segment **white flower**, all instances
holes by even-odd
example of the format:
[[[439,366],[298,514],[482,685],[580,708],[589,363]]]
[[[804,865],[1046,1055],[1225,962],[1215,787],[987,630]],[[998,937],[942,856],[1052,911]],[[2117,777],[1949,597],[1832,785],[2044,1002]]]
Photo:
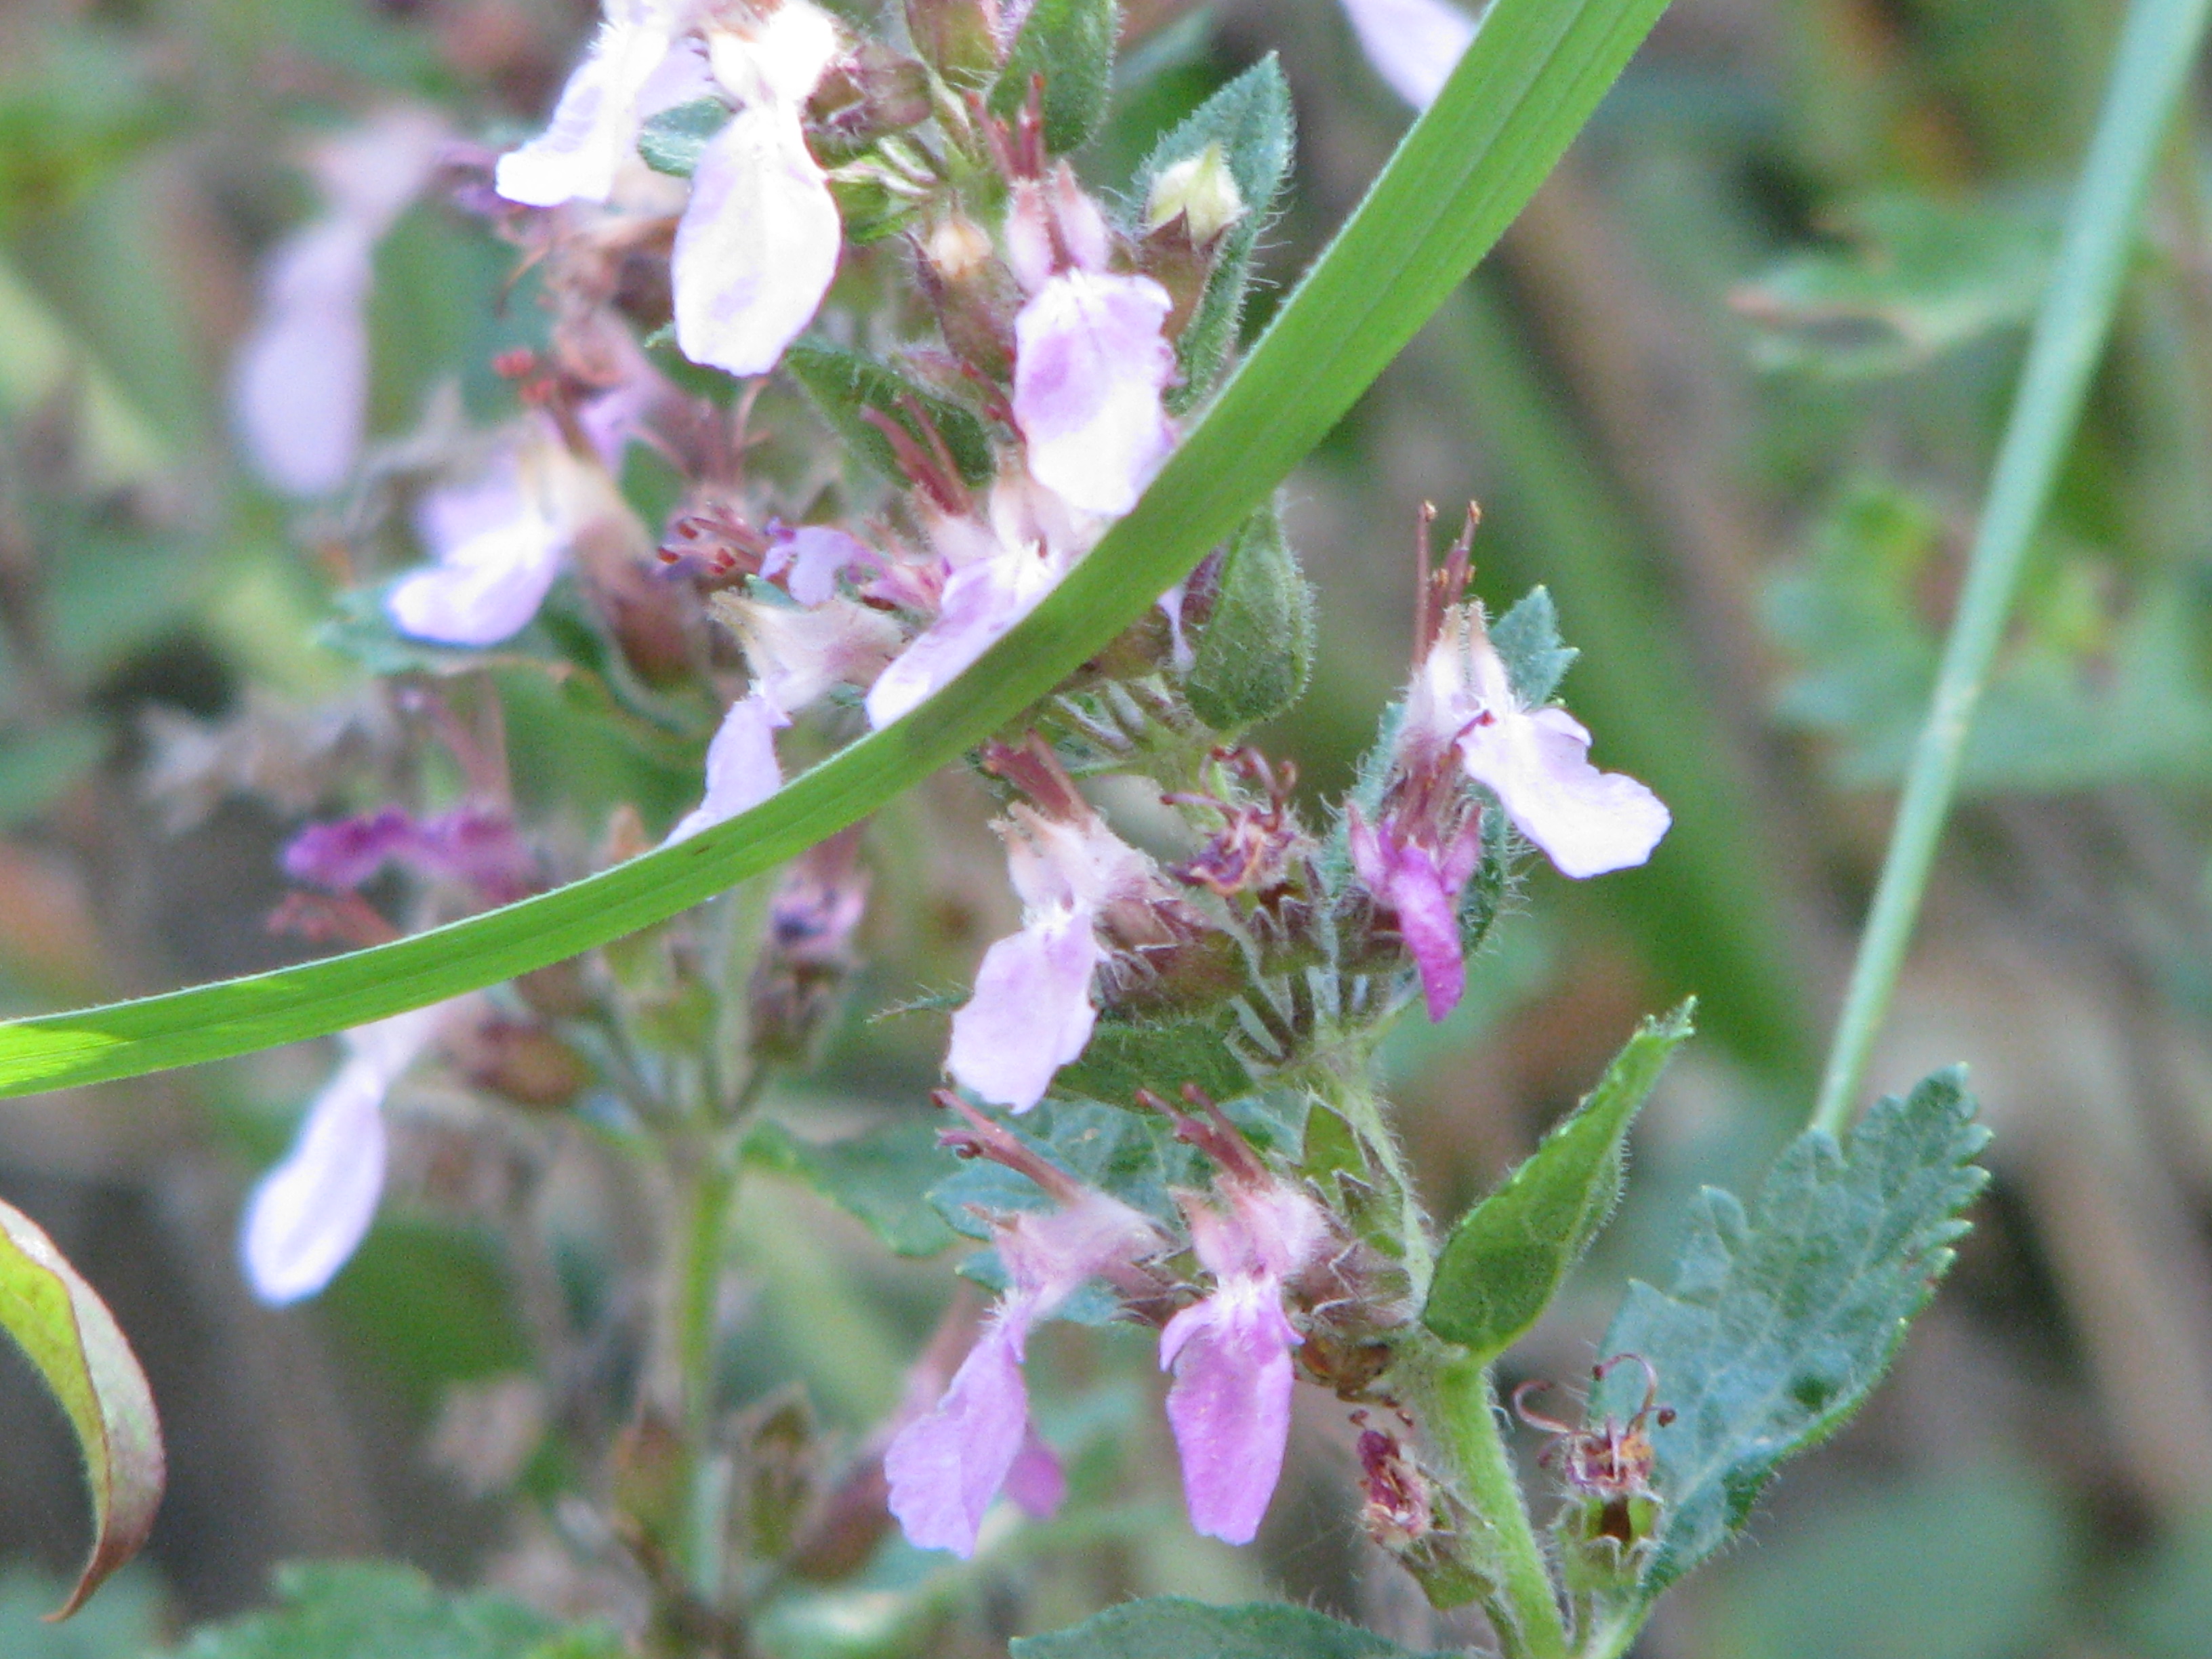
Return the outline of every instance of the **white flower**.
[[[549,435],[539,433],[475,483],[435,489],[425,496],[417,511],[417,531],[436,562],[401,579],[386,596],[386,611],[398,629],[413,637],[454,646],[486,647],[507,639],[529,623],[556,579],[580,526],[600,510],[620,507],[603,472],[575,459]]]
[[[781,787],[782,778],[774,744],[774,732],[789,724],[789,717],[764,696],[756,694],[732,703],[710,745],[706,757],[704,797],[701,805],[674,826],[662,845],[674,844],[761,804]]]
[[[573,200],[604,202],[612,194],[617,173],[634,159],[641,124],[650,114],[706,93],[705,66],[696,52],[678,50],[698,9],[697,0],[606,0],[604,20],[582,62],[567,82],[543,135],[499,159],[495,186],[502,197],[525,205],[549,207]]]
[[[391,1087],[432,1039],[452,1004],[416,1010],[343,1033],[348,1057],[315,1100],[291,1151],[256,1184],[241,1231],[241,1257],[256,1297],[273,1305],[288,1304],[319,1292],[355,1251],[373,1220],[383,1185],[387,1146],[381,1106]]]
[[[716,27],[708,36],[709,56],[717,81],[744,106],[706,145],[693,174],[691,198],[679,224],[672,259],[677,340],[687,357],[738,375],[766,374],[812,318],[835,273],[842,244],[842,223],[825,176],[806,149],[802,125],[804,106],[839,50],[835,24],[806,0],[785,0],[784,5],[747,27]]]
[[[1443,0],[1342,0],[1360,46],[1381,77],[1408,103],[1424,111],[1433,102],[1475,35],[1475,21]]]

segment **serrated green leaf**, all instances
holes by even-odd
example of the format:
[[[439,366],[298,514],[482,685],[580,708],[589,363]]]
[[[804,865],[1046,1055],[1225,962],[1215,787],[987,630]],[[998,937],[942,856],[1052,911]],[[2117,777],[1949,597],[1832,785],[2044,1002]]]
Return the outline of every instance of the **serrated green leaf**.
[[[931,1255],[953,1243],[957,1236],[929,1204],[930,1189],[963,1169],[959,1160],[937,1144],[939,1123],[926,1119],[890,1124],[843,1140],[823,1143],[804,1141],[779,1122],[765,1121],[746,1135],[742,1152],[747,1163],[797,1178],[858,1218],[894,1254],[916,1257]]]
[[[943,690],[899,721],[854,744],[751,810],[688,840],[580,882],[384,946],[275,972],[111,1006],[0,1024],[0,1097],[141,1074],[337,1031],[516,976],[654,925],[775,865],[873,811],[1021,714],[1104,647],[1264,502],[1290,468],[1319,441],[1486,252],[1553,166],[1665,7],[1663,0],[1499,0],[1434,106],[1413,127],[1371,191],[1138,503],[1036,610]]]
[[[1316,628],[1313,590],[1302,574],[1284,535],[1279,516],[1272,506],[1248,520],[1227,549],[1211,614],[1195,644],[1193,664],[1183,690],[1192,708],[1217,732],[1232,736],[1286,711],[1304,693],[1310,676]]]
[[[1971,1161],[1989,1139],[1956,1068],[1927,1078],[1907,1096],[1881,1100],[1841,1148],[1825,1131],[1808,1131],[1785,1151],[1764,1185],[1755,1219],[1729,1194],[1708,1188],[1700,1196],[1670,1292],[1635,1283],[1604,1339],[1604,1354],[1638,1353],[1656,1370],[1659,1402],[1676,1413],[1669,1425],[1651,1427],[1656,1487],[1664,1503],[1656,1547],[1638,1588],[1648,1600],[1705,1560],[1742,1526],[1776,1466],[1839,1429],[1876,1384],[1952,1259],[1951,1243],[1968,1228],[1958,1213],[1980,1191],[1987,1175]],[[1644,1380],[1639,1366],[1619,1365],[1592,1394],[1590,1416],[1626,1419],[1640,1405]]]
[[[1036,0],[1009,51],[1004,69],[988,94],[989,110],[1002,119],[1012,119],[1030,97],[1033,79],[1043,76],[1043,135],[1048,150],[1054,155],[1072,154],[1089,141],[1104,120],[1109,101],[1119,15],[1114,0]]]
[[[1076,1178],[1162,1220],[1172,1220],[1179,1214],[1169,1190],[1171,1184],[1199,1184],[1189,1150],[1173,1139],[1164,1118],[1097,1102],[1051,1099],[1008,1127],[1022,1141]],[[963,1165],[932,1187],[927,1200],[951,1226],[970,1237],[988,1238],[990,1230],[978,1216],[1049,1206],[1051,1200],[1026,1176],[980,1158]]]
[[[1504,667],[1515,696],[1529,707],[1540,707],[1550,701],[1579,652],[1561,641],[1556,608],[1547,587],[1540,585],[1528,592],[1489,628],[1490,638]]]
[[[1418,1659],[1411,1651],[1380,1637],[1304,1608],[1273,1604],[1219,1606],[1170,1595],[1114,1607],[1074,1626],[1044,1636],[1017,1639],[1009,1644],[1010,1659]]]
[[[1495,1191],[1462,1218],[1441,1251],[1422,1319],[1431,1328],[1486,1364],[1525,1334],[1543,1313],[1618,1202],[1627,1130],[1675,1048],[1692,1034],[1694,1002],[1686,1002],[1663,1018],[1645,1019],[1590,1094]]]
[[[834,432],[888,478],[905,478],[891,441],[863,412],[872,410],[893,421],[927,452],[931,447],[926,432],[912,410],[919,409],[940,437],[965,483],[978,486],[994,476],[993,447],[979,417],[958,404],[930,392],[881,359],[811,338],[799,341],[787,351],[783,364]]]
[[[174,1659],[623,1659],[628,1650],[611,1631],[568,1628],[519,1603],[489,1594],[448,1595],[416,1568],[387,1562],[286,1564],[274,1572],[276,1606],[195,1632]]]
[[[720,100],[709,97],[692,100],[662,111],[647,118],[641,126],[636,147],[641,157],[652,170],[686,179],[692,175],[706,145],[731,119],[732,110]]]
[[[1218,144],[1244,204],[1245,213],[1224,234],[1205,290],[1176,343],[1182,384],[1172,396],[1178,410],[1192,407],[1210,390],[1236,343],[1249,276],[1250,258],[1259,234],[1272,214],[1293,152],[1294,118],[1288,88],[1275,56],[1270,55],[1222,88],[1160,140],[1136,175],[1133,196],[1140,204],[1149,202],[1155,180],[1170,167],[1201,155],[1209,145]]]
[[[33,1222],[10,1206],[0,1202],[0,1326],[17,1343],[64,1410],[82,1456],[92,1505],[94,1536],[86,1564],[58,1618],[74,1613],[102,1582],[138,1551],[150,1532],[166,1482],[166,1455],[151,1390],[126,1339],[103,1301]]]

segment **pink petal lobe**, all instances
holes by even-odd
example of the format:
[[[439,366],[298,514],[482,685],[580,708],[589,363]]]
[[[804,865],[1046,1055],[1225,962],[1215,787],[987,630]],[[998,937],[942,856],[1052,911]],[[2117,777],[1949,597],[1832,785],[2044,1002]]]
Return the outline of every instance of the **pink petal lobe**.
[[[836,271],[842,239],[842,222],[824,175],[806,150],[796,110],[765,105],[741,111],[708,143],[693,176],[691,198],[678,228],[672,263],[678,343],[687,357],[736,375],[762,375],[773,369],[791,342],[811,320]]]
[[[1670,826],[1668,810],[1647,787],[1626,775],[1601,773],[1588,761],[1589,733],[1564,710],[1545,708],[1529,714],[1510,708],[1460,738],[1460,749],[1468,775],[1494,791],[1516,828],[1547,854],[1561,873],[1577,879],[1644,863]]]
[[[1078,510],[1115,516],[1128,512],[1173,447],[1176,433],[1162,405],[1161,394],[1175,374],[1174,352],[1161,331],[1173,305],[1165,290],[1148,276],[1097,275],[1077,269],[1052,277],[1017,315],[1013,412],[1027,446],[1030,476]]]
[[[986,951],[970,1000],[954,1015],[946,1067],[955,1080],[990,1103],[1024,1112],[1041,1101],[1058,1068],[1079,1057],[1089,1039],[1097,1017],[1090,999],[1091,979],[1102,955],[1087,909],[1063,908],[1042,913]]]
[[[1006,1474],[1005,1492],[1025,1513],[1037,1519],[1050,1518],[1065,1502],[1068,1488],[1065,1470],[1058,1455],[1032,1429]]]
[[[1255,1535],[1280,1474],[1288,1438],[1293,1376],[1290,1351],[1300,1340],[1281,1309],[1279,1285],[1268,1278],[1240,1276],[1226,1280],[1209,1297],[1177,1314],[1162,1334],[1162,1364],[1176,1371],[1166,1408],[1179,1451],[1188,1507],[1195,1530],[1233,1544],[1249,1544]]]
[[[983,1517],[1030,1439],[1027,1392],[1020,1365],[1028,1322],[1024,1313],[1007,1307],[987,1326],[934,1409],[905,1425],[884,1452],[884,1470],[890,1486],[889,1506],[910,1541],[921,1547],[948,1549],[963,1559],[972,1556]]]

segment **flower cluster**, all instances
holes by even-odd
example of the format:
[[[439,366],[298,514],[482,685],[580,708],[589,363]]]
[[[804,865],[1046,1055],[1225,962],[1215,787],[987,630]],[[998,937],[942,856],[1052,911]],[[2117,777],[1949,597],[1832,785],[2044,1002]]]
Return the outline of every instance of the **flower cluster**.
[[[1326,1213],[1303,1187],[1271,1171],[1212,1102],[1203,1120],[1176,1115],[1181,1132],[1205,1149],[1218,1171],[1212,1194],[1178,1192],[1188,1243],[1175,1241],[1158,1221],[1071,1176],[957,1096],[942,1097],[966,1121],[944,1139],[968,1156],[987,1158],[1031,1179],[1054,1207],[987,1218],[1008,1287],[940,1399],[902,1427],[884,1453],[891,1510],[914,1543],[972,1554],[988,1507],[1003,1489],[1030,1512],[1049,1512],[1064,1482],[1030,1420],[1021,1364],[1029,1332],[1091,1279],[1104,1279],[1150,1314],[1181,1304],[1160,1333],[1160,1366],[1175,1373],[1166,1407],[1180,1454],[1190,1516],[1198,1531],[1240,1545],[1255,1537],[1279,1476],[1289,1433],[1295,1349],[1304,1340],[1291,1314],[1308,1271],[1340,1249]],[[1194,1267],[1187,1275],[1174,1265],[1187,1252]]]
[[[550,319],[544,343],[497,360],[520,409],[489,432],[438,424],[377,459],[362,522],[406,527],[422,556],[358,606],[390,657],[441,674],[472,661],[544,661],[654,731],[701,741],[703,782],[662,841],[679,844],[775,795],[790,759],[906,718],[1028,617],[1144,495],[1231,351],[1249,261],[1288,152],[1289,98],[1272,64],[1249,71],[1167,137],[1123,201],[1087,189],[1066,154],[1086,137],[1021,3],[914,4],[898,43],[869,38],[810,0],[614,0],[540,136],[494,159],[397,116],[379,167],[326,155],[331,212],[272,276],[270,313],[240,370],[240,421],[274,434],[290,418],[273,390],[305,331],[357,305],[369,246],[433,178],[524,252]],[[1318,830],[1302,816],[1294,773],[1240,741],[1300,689],[1311,603],[1273,512],[1262,513],[1069,682],[977,753],[1021,922],[985,951],[945,1051],[951,1146],[1026,1176],[1042,1206],[982,1214],[1005,1288],[949,1382],[885,1431],[882,1501],[915,1543],[970,1553],[999,1494],[1048,1512],[1066,1481],[1032,1419],[1023,1365],[1035,1330],[1098,1283],[1158,1333],[1166,1408],[1194,1526],[1236,1544],[1255,1537],[1282,1471],[1297,1377],[1374,1405],[1407,1328],[1419,1231],[1386,1135],[1363,1119],[1332,1173],[1245,1133],[1194,1083],[1158,1033],[1210,1049],[1239,1090],[1281,1089],[1323,1117],[1345,1062],[1416,996],[1443,1018],[1524,841],[1573,878],[1642,863],[1668,829],[1668,811],[1641,783],[1590,764],[1590,739],[1470,598],[1468,537],[1431,573],[1425,523],[1413,676],[1382,748]],[[597,1054],[599,1109],[665,1135],[672,1169],[729,1130],[758,1090],[727,1086],[731,1046],[755,1069],[803,1063],[857,959],[869,877],[858,829],[814,849],[787,870],[748,972],[712,983],[684,950],[574,971],[549,1013],[540,988],[365,1028],[248,1212],[245,1252],[256,1289],[274,1302],[319,1290],[362,1237],[382,1183],[385,1096],[434,1046],[514,1099],[565,1100]],[[371,899],[412,885],[417,922],[516,898],[561,873],[516,823],[504,769],[448,737],[469,788],[459,803],[385,805],[307,826],[287,848],[293,921],[358,939],[392,928]],[[1101,1089],[1084,1070],[1103,1034],[1191,1110],[1124,1087],[1171,1174],[1148,1196],[1073,1175],[1058,1147],[1000,1119]],[[1346,0],[1353,25],[1393,84],[1425,99],[1467,42],[1463,21],[1421,0]],[[1441,1511],[1414,1449],[1374,1429],[1361,1447],[1377,1535],[1419,1543]],[[1182,829],[1186,857],[1156,858],[1119,832],[1089,780],[1115,771],[1146,778]],[[334,392],[353,414],[263,463],[280,484],[325,491],[357,459],[359,387]],[[786,433],[795,388],[843,445],[847,468]],[[629,472],[640,447],[678,482],[649,524]],[[653,845],[634,813],[609,829],[603,860]],[[689,1044],[682,1063],[636,1065],[637,1048]],[[509,1060],[549,1044],[557,1063],[527,1079]],[[741,1003],[742,1044],[710,1006]]]

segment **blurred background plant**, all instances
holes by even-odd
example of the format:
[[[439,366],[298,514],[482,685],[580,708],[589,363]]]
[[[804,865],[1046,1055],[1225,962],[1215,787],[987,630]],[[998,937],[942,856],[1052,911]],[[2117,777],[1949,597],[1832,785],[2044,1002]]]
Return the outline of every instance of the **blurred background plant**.
[[[1623,1272],[1659,1279],[1701,1182],[1746,1188],[1799,1122],[2117,22],[2103,0],[1679,0],[1565,165],[1476,278],[1292,480],[1289,526],[1322,592],[1314,692],[1266,741],[1300,761],[1303,790],[1337,793],[1404,676],[1409,505],[1484,501],[1476,591],[1500,607],[1534,582],[1586,652],[1569,689],[1604,760],[1646,780],[1676,827],[1646,868],[1572,889],[1540,872],[1540,900],[1473,974],[1450,1021],[1401,1027],[1387,1059],[1432,1210],[1454,1214],[1490,1186],[1600,1072],[1638,1013],[1700,999],[1701,1039],[1645,1113],[1628,1207],[1566,1297],[1509,1362],[1517,1376],[1569,1378],[1590,1358]],[[1759,1552],[1739,1553],[1668,1605],[1639,1651],[2002,1659],[2005,1655],[2197,1656],[2212,1626],[2212,262],[2202,99],[2191,100],[2154,199],[2115,345],[2053,510],[1967,763],[1971,798],[1944,858],[1875,1080],[1886,1089],[1963,1055],[1998,1132],[1994,1183],[1946,1294],[1853,1432],[1771,1492]],[[592,15],[551,0],[19,0],[0,13],[0,994],[27,1012],[231,975],[328,947],[268,927],[285,842],[308,818],[374,805],[398,710],[371,689],[329,597],[350,574],[348,497],[305,511],[256,480],[231,424],[231,369],[268,251],[320,210],[305,168],[317,140],[402,97],[497,147],[535,131]],[[146,1558],[76,1625],[34,1627],[83,1534],[59,1414],[11,1352],[0,1350],[0,1650],[11,1655],[133,1656],[199,1621],[258,1604],[274,1562],[396,1555],[449,1584],[489,1583],[555,1613],[603,1611],[639,1593],[617,1576],[581,1583],[567,1438],[622,1398],[639,1243],[605,1225],[618,1176],[549,1120],[422,1090],[398,1103],[395,1203],[319,1303],[272,1313],[248,1297],[232,1229],[241,1192],[288,1139],[326,1062],[292,1050],[0,1109],[0,1194],[42,1223],[118,1311],[165,1406],[170,1497]],[[1177,1513],[1148,1353],[1128,1333],[1062,1325],[1039,1333],[1042,1407],[1073,1479],[1111,1496],[1088,1530],[1038,1528],[948,1580],[929,1650],[985,1652],[1123,1595],[1301,1601],[1414,1645],[1453,1639],[1364,1535],[1346,1497],[1356,1453],[1334,1419],[1304,1423],[1258,1550],[1194,1542]],[[734,1223],[740,1288],[718,1312],[723,1401],[771,1442],[802,1379],[813,1425],[849,1444],[892,1405],[907,1359],[937,1324],[945,1276],[886,1256],[790,1142],[786,1177],[753,1180]],[[1304,268],[1385,156],[1407,116],[1322,0],[1136,7],[1114,125],[1085,158],[1102,180],[1127,179],[1156,137],[1266,50],[1282,54],[1301,141],[1261,271],[1277,284]],[[782,1110],[815,1127],[899,1121],[935,1081],[941,1021],[871,1016],[963,985],[1010,918],[986,802],[963,779],[939,778],[885,814],[873,845],[927,878],[878,884],[859,981]],[[399,463],[464,418],[489,421],[514,406],[501,355],[535,343],[544,317],[514,252],[434,191],[400,211],[374,243],[368,430]],[[606,827],[579,804],[689,802],[696,773],[583,675],[492,668],[470,713],[496,708],[532,821],[566,835],[580,861]],[[864,1603],[776,1634],[780,1652],[903,1651],[912,1629],[868,1624]],[[671,930],[621,965],[680,1023],[686,956],[714,942]],[[566,1245],[548,1281],[508,1240],[550,1201]],[[639,510],[658,523],[669,484],[642,459],[624,473]],[[934,1214],[888,1208],[884,1224],[927,1231]]]

